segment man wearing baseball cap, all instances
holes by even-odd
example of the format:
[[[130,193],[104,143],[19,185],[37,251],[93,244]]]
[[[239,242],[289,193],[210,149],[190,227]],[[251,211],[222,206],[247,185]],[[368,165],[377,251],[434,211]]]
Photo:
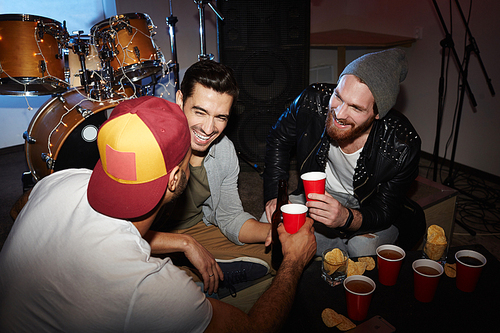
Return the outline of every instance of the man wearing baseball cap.
[[[317,255],[327,248],[338,247],[347,251],[351,257],[374,255],[378,245],[397,242],[403,248],[409,250],[419,241],[425,231],[425,218],[421,207],[405,196],[410,186],[418,174],[418,168],[421,140],[408,119],[400,113],[392,109],[396,102],[401,82],[406,78],[408,67],[405,51],[396,48],[367,54],[350,63],[341,74],[337,84],[313,84],[303,91],[279,119],[268,136],[265,162],[264,183],[264,197],[266,204],[266,213],[268,220],[276,207],[276,199],[279,179],[288,179],[290,149],[295,146],[299,175],[312,171],[326,172],[325,194],[310,194],[307,203],[310,217],[316,221]],[[289,199],[293,202],[306,203],[302,181]]]
[[[214,299],[209,299],[184,271],[173,265],[171,259],[152,257],[150,245],[143,238],[161,208],[176,199],[183,192],[189,178],[190,134],[186,117],[178,106],[160,98],[146,96],[120,103],[99,130],[97,141],[100,158],[93,171],[86,169],[69,169],[58,171],[40,180],[33,189],[26,204],[18,216],[0,254],[0,332],[37,332],[41,331],[90,332],[110,331],[147,332],[153,331],[172,332],[232,331],[231,327],[254,328],[260,331],[268,331],[281,323],[290,307],[301,271],[313,255],[316,246],[311,221],[295,235],[289,235],[280,228],[285,254],[284,267],[277,277],[278,282],[267,291],[252,317],[229,305]],[[281,313],[270,311],[271,305],[281,309]]]

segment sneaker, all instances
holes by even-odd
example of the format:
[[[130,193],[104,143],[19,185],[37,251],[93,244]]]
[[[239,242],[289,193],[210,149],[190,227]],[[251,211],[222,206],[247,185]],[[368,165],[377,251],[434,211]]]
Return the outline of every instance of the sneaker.
[[[244,289],[253,284],[253,281],[262,277],[268,274],[270,270],[269,265],[263,260],[251,257],[240,257],[235,259],[223,260],[216,259],[216,260],[224,274],[224,279],[219,286],[219,297],[222,298],[230,294],[232,297],[236,297],[236,292]]]

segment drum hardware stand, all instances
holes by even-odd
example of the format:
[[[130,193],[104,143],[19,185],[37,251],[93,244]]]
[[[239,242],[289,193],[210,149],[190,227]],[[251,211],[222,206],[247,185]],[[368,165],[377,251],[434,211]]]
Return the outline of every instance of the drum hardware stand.
[[[81,69],[79,73],[81,84],[84,88],[85,93],[89,95],[89,86],[90,82],[89,77],[89,73],[86,67],[85,60],[89,53],[89,48],[85,43],[81,41],[81,35],[84,31],[78,31],[77,34],[78,42],[72,47],[74,53],[78,55],[80,63]]]
[[[466,29],[466,33],[469,38],[470,44],[466,46],[464,60],[464,64],[461,64],[456,51],[452,37],[448,31],[445,23],[438,6],[436,0],[432,0],[438,15],[446,36],[441,42],[442,50],[441,73],[439,89],[438,120],[436,138],[433,156],[434,169],[433,180],[436,181],[437,175],[437,171],[439,144],[439,135],[442,122],[442,117],[444,106],[444,69],[446,48],[450,49],[459,68],[459,76],[461,79],[459,103],[455,125],[452,153],[449,167],[448,176],[443,183],[445,185],[455,189],[461,193],[468,196],[477,201],[484,201],[472,195],[454,187],[454,177],[453,173],[455,156],[459,129],[465,92],[467,92],[473,108],[473,112],[476,112],[475,108],[477,104],[467,80],[470,55],[473,51],[477,56],[486,79],[491,95],[494,96],[495,94],[493,87],[480,57],[479,50],[475,41],[471,33],[466,19],[459,4],[458,0],[455,1]],[[476,235],[475,231],[471,229],[460,221],[455,219],[455,222],[468,231],[472,235]]]
[[[169,70],[173,72],[174,76],[175,91],[178,91],[179,87],[179,68],[177,60],[177,53],[175,33],[175,24],[178,22],[177,17],[173,16],[172,5],[171,0],[169,0],[170,10],[170,16],[166,18],[166,23],[169,27],[168,31],[170,38],[170,45],[171,49],[172,59],[168,66]]]
[[[198,56],[198,60],[213,60],[214,56],[213,54],[205,54],[206,47],[205,26],[204,6],[207,4],[222,22],[224,18],[220,12],[211,4],[211,0],[193,0],[198,6],[199,15],[200,35],[200,46],[201,52]]]
[[[100,101],[104,99],[108,99],[112,97],[113,93],[112,87],[106,84],[102,85],[102,81],[109,82],[114,82],[114,76],[113,69],[110,63],[114,56],[113,51],[104,43],[103,50],[99,52],[99,57],[103,63],[102,70],[98,72],[101,74],[93,73],[91,77],[93,80],[95,88],[90,91],[91,98],[95,99]]]

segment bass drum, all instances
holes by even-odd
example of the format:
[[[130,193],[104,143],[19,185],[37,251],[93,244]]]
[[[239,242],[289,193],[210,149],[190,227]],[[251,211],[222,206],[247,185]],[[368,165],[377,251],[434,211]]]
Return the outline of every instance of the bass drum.
[[[41,106],[33,118],[28,129],[24,134],[26,159],[33,178],[37,181],[56,171],[71,168],[84,168],[93,169],[99,158],[97,146],[97,131],[101,124],[108,118],[115,106],[125,98],[97,102],[90,100],[84,93],[84,89],[80,88],[68,91],[57,97],[51,99]]]
[[[68,36],[67,32],[59,22],[45,17],[23,14],[5,14],[0,16],[0,93],[11,95],[42,95],[53,94],[67,90],[68,85],[65,78],[63,50],[67,44]]]

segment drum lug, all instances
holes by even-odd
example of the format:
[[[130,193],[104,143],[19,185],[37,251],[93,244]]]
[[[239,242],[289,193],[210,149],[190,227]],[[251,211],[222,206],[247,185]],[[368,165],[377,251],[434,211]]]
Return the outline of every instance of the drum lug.
[[[42,159],[46,164],[46,165],[49,170],[53,170],[55,165],[55,160],[48,155],[49,154],[43,153],[41,155]]]
[[[83,116],[81,117],[87,118],[93,114],[93,111],[89,109],[84,109],[80,106],[77,106],[76,108],[77,112],[81,114]]]
[[[30,136],[29,135],[27,131],[26,130],[23,134],[23,137],[26,142],[30,144],[32,144],[36,143],[36,140],[34,139]]]

